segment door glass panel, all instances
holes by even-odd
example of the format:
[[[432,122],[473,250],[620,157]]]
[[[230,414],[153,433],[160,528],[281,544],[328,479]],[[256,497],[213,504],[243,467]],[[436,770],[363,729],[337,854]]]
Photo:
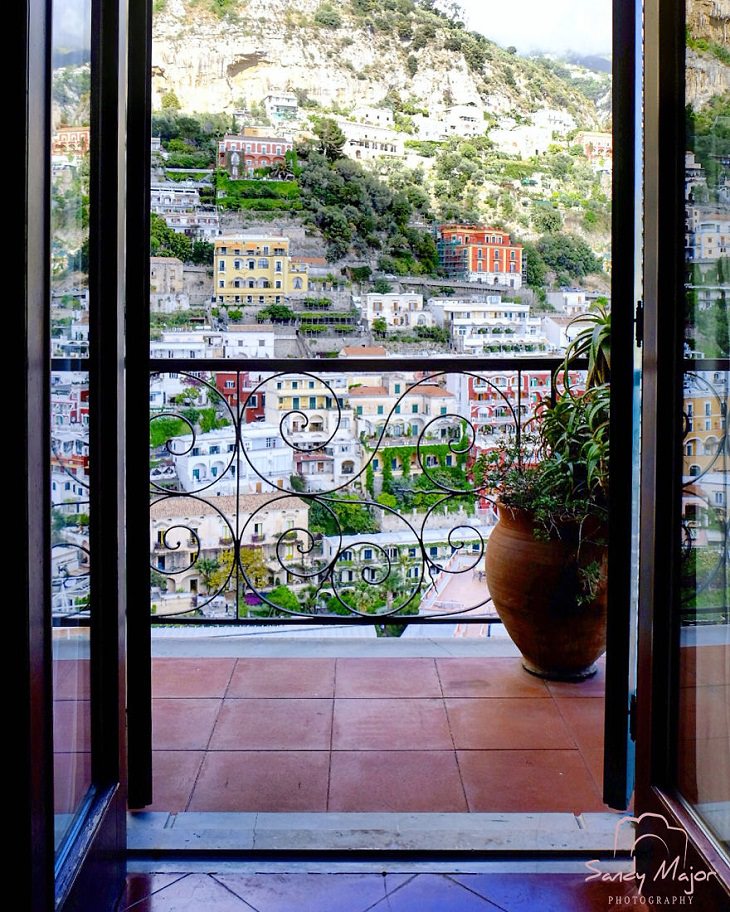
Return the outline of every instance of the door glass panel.
[[[90,0],[69,0],[54,4],[52,54],[51,245],[51,442],[50,465],[52,512],[51,549],[52,571],[51,615],[53,656],[55,842],[59,852],[86,804],[92,782],[91,759],[90,662],[89,441],[89,376],[85,366],[89,341],[88,255],[90,39]]]
[[[730,369],[728,297],[730,270],[730,70],[721,63],[727,53],[720,20],[705,15],[700,3],[688,2],[687,77],[688,127],[685,179],[687,280],[684,391],[683,487],[682,531],[683,535],[683,580],[679,658],[680,684],[677,772],[679,790],[709,829],[727,848],[730,838],[730,626],[729,622],[728,499],[730,492],[730,453],[727,433]],[[707,62],[718,65],[717,95],[705,93],[696,75]]]

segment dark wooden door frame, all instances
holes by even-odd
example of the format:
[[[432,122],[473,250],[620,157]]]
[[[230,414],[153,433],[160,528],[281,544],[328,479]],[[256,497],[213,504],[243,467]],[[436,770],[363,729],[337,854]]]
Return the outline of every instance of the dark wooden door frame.
[[[25,215],[25,232],[16,232],[19,283],[25,306],[17,309],[17,338],[24,339],[23,363],[24,491],[21,528],[25,529],[21,606],[9,613],[15,638],[9,640],[20,655],[17,682],[21,715],[18,747],[12,752],[20,767],[12,798],[20,799],[17,817],[20,839],[13,841],[20,871],[29,871],[19,906],[33,912],[111,910],[123,884],[126,847],[124,608],[124,411],[123,407],[124,261],[124,187],[126,84],[126,6],[123,0],[92,0],[90,227],[89,272],[91,352],[88,361],[59,365],[60,369],[89,370],[90,394],[91,583],[94,603],[91,631],[93,787],[89,809],[59,862],[54,851],[50,521],[50,247],[51,39],[52,3],[48,0],[26,0],[10,11],[23,45],[25,88],[11,112],[12,135],[24,137],[23,182],[11,183],[11,198]]]
[[[727,910],[730,905],[730,865],[678,794],[676,784],[678,670],[682,453],[684,285],[685,257],[684,245],[685,61],[685,0],[645,0],[645,219],[644,274],[645,294],[642,449],[639,642],[637,723],[636,812],[662,814],[672,826],[683,827],[690,839],[687,865],[712,869],[719,875],[703,891],[701,908],[706,912]],[[678,885],[662,880],[652,883],[653,893],[671,895]],[[641,859],[651,879],[658,859],[650,855]],[[680,836],[671,853],[680,852],[683,840]]]

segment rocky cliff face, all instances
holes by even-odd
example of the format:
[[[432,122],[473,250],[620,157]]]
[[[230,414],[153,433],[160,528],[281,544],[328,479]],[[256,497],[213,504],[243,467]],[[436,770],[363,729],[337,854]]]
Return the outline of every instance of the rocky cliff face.
[[[730,91],[730,68],[727,62],[727,57],[723,57],[722,50],[730,51],[730,2],[726,0],[687,0],[687,22],[688,32],[695,47],[687,47],[687,101],[695,108],[700,108],[712,98]]]
[[[356,2],[328,5],[315,0],[242,0],[231,13],[220,13],[221,0],[158,0],[163,6],[154,19],[153,88],[156,107],[164,93],[174,90],[184,110],[230,112],[259,101],[270,92],[300,90],[324,108],[336,106],[344,110],[361,105],[377,105],[392,91],[430,111],[453,104],[473,104],[483,113],[527,113],[546,106],[570,110],[582,124],[591,125],[596,121],[596,109],[583,95],[533,61],[524,60],[485,41],[476,56],[469,32],[450,26],[446,20],[403,0],[396,14],[374,0],[368,0],[371,12],[358,15]],[[339,26],[322,25],[322,7],[334,12]],[[400,32],[388,30],[389,15]]]

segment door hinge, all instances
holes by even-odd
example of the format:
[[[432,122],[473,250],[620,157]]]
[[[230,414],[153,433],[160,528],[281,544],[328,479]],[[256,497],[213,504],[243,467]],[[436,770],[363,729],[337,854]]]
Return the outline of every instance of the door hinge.
[[[629,712],[628,710],[629,718],[629,734],[632,741],[636,742],[637,701],[636,693],[630,693]]]
[[[637,347],[641,348],[643,344],[644,334],[644,304],[643,300],[639,300],[636,305],[634,322],[635,326],[635,339]]]

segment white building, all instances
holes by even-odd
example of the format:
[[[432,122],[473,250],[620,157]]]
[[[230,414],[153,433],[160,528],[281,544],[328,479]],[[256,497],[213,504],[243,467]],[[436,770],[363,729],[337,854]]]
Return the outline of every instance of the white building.
[[[237,489],[243,493],[265,493],[273,489],[287,487],[294,470],[293,449],[284,442],[279,426],[264,423],[244,424],[241,430],[243,453],[238,453],[235,428],[230,426],[203,433],[172,438],[169,446],[181,489],[190,492],[206,489],[210,497],[234,493]]]
[[[530,305],[505,302],[498,296],[487,296],[483,298],[467,300],[463,299],[433,298],[427,303],[437,325],[449,327],[453,349],[474,355],[499,349],[498,353],[505,348],[509,350],[518,345],[526,347],[526,351],[538,351],[546,349],[548,342],[542,330],[542,320],[530,316]]]
[[[174,257],[150,257],[150,308],[152,313],[172,313],[177,311],[189,309],[190,304],[189,298],[184,289],[184,267],[182,261]]]
[[[705,207],[692,207],[689,211],[689,240],[688,247],[691,258],[697,260],[713,260],[728,256],[730,244],[730,213]]]
[[[553,134],[562,137],[576,128],[576,121],[570,114],[562,110],[545,108],[539,110],[531,115],[532,122],[536,126],[551,130]]]
[[[274,358],[275,331],[273,324],[229,324],[226,330],[221,333],[224,354],[224,358]]]
[[[397,132],[390,128],[373,124],[352,121],[345,118],[336,118],[337,123],[347,138],[343,150],[344,154],[355,160],[372,160],[383,157],[395,157],[402,158],[404,154],[403,134]]]
[[[548,292],[547,297],[547,303],[565,315],[570,316],[575,316],[584,312],[590,307],[590,302],[587,298],[587,293],[581,289],[570,289],[566,288],[556,292]]]
[[[284,569],[302,559],[296,546],[305,540],[305,531],[308,527],[308,504],[296,497],[272,493],[218,496],[209,504],[203,500],[179,496],[164,497],[151,505],[150,542],[151,564],[165,578],[167,593],[161,593],[157,613],[163,614],[188,609],[209,600],[224,583],[221,579],[210,593],[199,570],[199,558],[217,560],[225,568],[226,554],[229,560],[233,547],[233,535],[238,533],[242,551],[259,548],[269,573],[262,588],[286,584],[292,586],[301,585],[303,580]],[[235,582],[230,580],[227,585],[229,612]]]
[[[264,97],[263,103],[268,119],[274,123],[296,120],[298,113],[298,102],[295,94],[286,92],[280,92],[278,93],[271,93]]]
[[[193,238],[209,240],[218,235],[220,226],[218,214],[214,207],[208,207],[201,204],[199,191],[202,184],[192,181],[167,181],[152,183],[150,195],[150,211],[164,219],[169,228]]]
[[[358,122],[375,125],[388,128],[392,128],[394,123],[393,111],[389,108],[381,108],[366,106],[360,106],[353,111],[353,119]]]
[[[363,317],[367,320],[368,326],[372,327],[373,320],[380,318],[385,319],[389,329],[400,328],[411,328],[415,326],[432,326],[433,318],[430,312],[424,309],[423,295],[404,292],[383,294],[371,293],[366,294],[360,303]]]
[[[323,537],[323,559],[328,563],[340,554],[333,570],[338,593],[364,580],[374,583],[384,579],[384,585],[394,582],[398,573],[406,589],[415,588],[422,582],[424,590],[430,584],[431,579],[424,555],[438,568],[442,568],[457,550],[450,542],[456,538],[466,546],[458,550],[461,555],[478,557],[483,549],[483,542],[489,534],[489,528],[477,529],[473,525],[458,527],[458,536],[453,536],[454,527],[426,528],[418,540],[407,530],[392,530],[369,534],[365,537],[352,535]],[[392,577],[385,580],[389,561]]]
[[[552,314],[544,317],[543,322],[543,332],[549,343],[552,348],[559,351],[564,351],[583,327],[579,321],[575,321],[575,316],[571,316],[560,314]]]
[[[447,390],[431,382],[418,383],[412,373],[394,372],[386,375],[370,378],[351,378],[351,382],[356,379],[366,381],[352,384],[348,392],[348,400],[355,416],[358,436],[371,440],[379,438],[383,431],[389,437],[418,437],[428,426],[435,437],[441,437],[441,426],[432,423],[432,419],[447,415],[453,411],[454,396]],[[380,467],[375,465],[376,459],[372,465],[376,470]]]
[[[522,125],[509,129],[494,129],[489,132],[489,138],[501,153],[518,156],[523,160],[544,155],[553,141],[553,130],[549,127],[534,125]]]
[[[150,340],[150,357],[154,359],[190,359],[223,358],[223,336],[221,332],[208,328],[197,331],[177,330],[166,330],[162,332],[159,340]]]
[[[291,444],[294,454],[294,467],[311,491],[328,490],[351,481],[359,470],[361,460],[352,411],[347,402],[347,377],[343,374],[326,374],[321,379],[306,375],[288,374],[267,382],[265,392],[265,413],[266,421],[282,430],[285,439]]]
[[[441,120],[444,125],[444,131],[447,136],[459,136],[464,137],[481,135],[485,134],[484,109],[474,104],[462,104],[448,107],[441,116]]]

